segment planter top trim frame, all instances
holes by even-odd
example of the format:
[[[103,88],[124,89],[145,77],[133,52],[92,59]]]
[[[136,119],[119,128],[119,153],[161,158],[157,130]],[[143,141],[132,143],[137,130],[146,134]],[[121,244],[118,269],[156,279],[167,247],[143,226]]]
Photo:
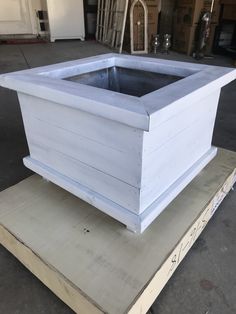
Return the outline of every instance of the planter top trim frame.
[[[115,54],[111,53],[97,56],[30,69],[1,75],[0,78],[0,85],[17,91],[23,93],[58,103],[131,126],[140,129],[147,131],[155,127],[163,121],[168,119],[173,116],[182,104],[190,102],[195,102],[218,89],[227,84],[236,78],[236,70],[232,68],[213,66],[152,58]],[[141,97],[137,97],[74,82],[63,80],[66,78],[107,68],[114,66],[122,67],[131,69],[147,71],[170,75],[179,76],[183,78],[179,80]]]

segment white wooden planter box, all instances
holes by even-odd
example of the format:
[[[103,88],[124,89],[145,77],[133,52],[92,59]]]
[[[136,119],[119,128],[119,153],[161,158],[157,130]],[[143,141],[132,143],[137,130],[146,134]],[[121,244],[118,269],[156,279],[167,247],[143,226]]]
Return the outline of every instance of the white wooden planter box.
[[[216,113],[221,87],[225,85],[236,78],[236,70],[227,68],[139,57],[111,54],[99,56],[7,74],[0,76],[0,85],[17,91],[19,99],[30,152],[30,156],[24,158],[24,165],[125,224],[129,229],[141,233],[164,209],[216,154],[217,149],[211,146],[212,136]]]

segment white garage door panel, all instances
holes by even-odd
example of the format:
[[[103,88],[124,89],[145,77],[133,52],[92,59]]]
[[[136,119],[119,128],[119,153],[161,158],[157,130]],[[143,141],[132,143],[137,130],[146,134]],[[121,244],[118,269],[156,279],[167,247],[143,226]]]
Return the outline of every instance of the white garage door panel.
[[[29,5],[28,0],[0,0],[0,33],[1,35],[14,34],[31,34],[32,32],[32,27],[30,17]]]
[[[10,0],[6,1],[2,0],[0,2],[1,3],[0,8],[0,20],[3,21],[19,21],[21,18],[21,8],[20,4],[18,0]]]

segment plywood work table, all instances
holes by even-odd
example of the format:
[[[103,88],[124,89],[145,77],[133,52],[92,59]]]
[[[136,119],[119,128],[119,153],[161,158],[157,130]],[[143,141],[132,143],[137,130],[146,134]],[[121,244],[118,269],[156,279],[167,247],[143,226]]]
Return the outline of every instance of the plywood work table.
[[[89,314],[98,313],[120,314],[127,313],[146,313],[179,264],[208,222],[223,199],[231,189],[236,179],[236,153],[219,149],[217,157],[200,173],[150,226],[141,236],[129,231],[121,224],[105,214],[55,185],[35,175],[0,193],[0,243],[6,248],[61,299],[76,312]]]

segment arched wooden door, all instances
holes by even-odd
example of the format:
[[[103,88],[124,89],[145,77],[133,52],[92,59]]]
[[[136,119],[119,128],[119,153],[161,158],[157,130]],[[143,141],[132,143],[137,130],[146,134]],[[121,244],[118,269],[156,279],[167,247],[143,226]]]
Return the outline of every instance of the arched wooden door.
[[[131,53],[147,53],[148,51],[148,38],[147,27],[148,11],[147,6],[143,0],[134,0],[131,5],[130,10],[130,27],[131,49]]]

